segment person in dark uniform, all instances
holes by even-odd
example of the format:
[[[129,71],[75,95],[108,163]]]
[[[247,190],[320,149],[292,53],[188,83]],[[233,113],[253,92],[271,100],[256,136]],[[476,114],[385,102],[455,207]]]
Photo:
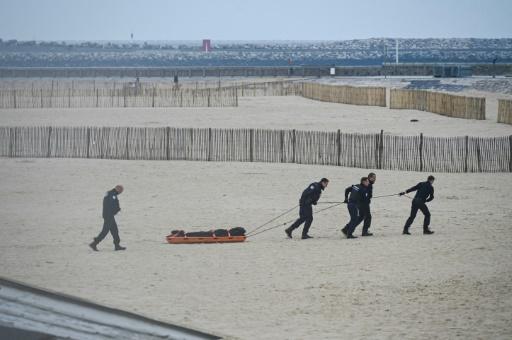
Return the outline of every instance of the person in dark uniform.
[[[424,214],[423,233],[427,235],[435,233],[429,229],[430,219],[431,215],[427,206],[426,203],[432,201],[434,198],[434,191],[433,184],[435,179],[434,176],[430,175],[426,182],[421,182],[405,191],[400,193],[400,197],[404,195],[411,192],[416,191],[415,197],[412,201],[411,211],[410,216],[407,220],[403,230],[403,235],[410,235],[409,229],[413,222],[419,209]]]
[[[363,213],[369,210],[369,198],[368,190],[369,182],[368,177],[364,177],[360,179],[360,184],[351,186],[346,188],[345,193],[345,198],[344,203],[347,203],[347,207],[350,215],[350,220],[348,224],[341,230],[345,236],[349,239],[358,238],[352,234],[355,230],[355,229],[364,219]]]
[[[103,199],[103,209],[102,216],[104,220],[103,228],[98,236],[89,245],[94,251],[98,251],[97,246],[106,236],[109,231],[112,235],[116,251],[119,250],[125,250],[126,248],[121,246],[119,237],[117,224],[115,220],[115,215],[121,210],[120,208],[118,196],[124,191],[123,185],[117,185],[115,188],[107,192]]]
[[[322,178],[320,182],[316,182],[309,185],[303,192],[299,201],[299,217],[290,227],[285,230],[285,232],[289,238],[292,238],[292,232],[302,224],[305,223],[302,233],[302,239],[308,239],[313,237],[308,235],[309,230],[313,220],[313,212],[312,205],[316,205],[320,197],[323,190],[328,186],[329,180],[326,178]]]
[[[363,210],[361,212],[361,218],[363,218],[363,223],[362,236],[373,236],[373,233],[368,232],[371,225],[372,218],[370,208],[371,199],[373,196],[373,184],[375,183],[376,179],[376,174],[372,172],[368,174],[368,179],[369,183],[367,188],[368,194],[368,205],[363,206]]]

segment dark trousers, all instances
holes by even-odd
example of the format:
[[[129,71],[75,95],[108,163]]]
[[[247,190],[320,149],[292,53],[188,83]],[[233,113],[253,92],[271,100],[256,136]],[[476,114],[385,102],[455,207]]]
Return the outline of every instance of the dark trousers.
[[[100,233],[94,240],[96,244],[100,243],[106,236],[109,232],[111,233],[114,241],[114,245],[119,245],[120,241],[117,224],[114,217],[110,217],[104,218],[104,222],[103,227]]]
[[[347,206],[348,211],[350,215],[350,220],[348,224],[346,225],[344,229],[346,230],[348,235],[352,235],[356,228],[364,219],[364,215],[360,213],[365,210],[359,207],[354,203],[348,203]]]
[[[424,221],[423,225],[424,231],[426,228],[427,230],[430,223],[430,216],[431,216],[428,208],[425,203],[420,200],[415,198],[412,202],[410,217],[407,220],[404,229],[409,229],[409,228],[412,224],[417,214],[418,210],[422,210],[421,211],[424,215]]]
[[[296,220],[288,229],[288,230],[292,231],[297,228],[303,223],[305,223],[303,228],[302,235],[303,236],[307,235],[311,225],[313,221],[313,213],[312,206],[310,205],[303,205],[305,206],[300,206],[299,215],[299,219]]]
[[[363,227],[362,234],[367,233],[371,225],[372,218],[369,204],[365,206],[363,206],[359,207],[359,212],[360,218],[364,223],[363,222]],[[361,221],[360,220],[357,224],[361,223]]]

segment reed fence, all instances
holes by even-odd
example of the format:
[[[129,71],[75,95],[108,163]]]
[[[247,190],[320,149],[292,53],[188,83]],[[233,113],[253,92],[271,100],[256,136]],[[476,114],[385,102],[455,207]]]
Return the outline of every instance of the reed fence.
[[[485,120],[485,98],[458,96],[444,93],[418,90],[398,89],[391,89],[390,94],[390,109],[411,109],[430,112],[457,118]]]
[[[501,123],[512,124],[512,100],[508,100],[500,99],[498,101],[498,123]]]
[[[143,160],[177,160],[263,162],[309,164],[378,169],[435,172],[512,172],[512,136],[484,138],[480,137],[438,137],[385,135],[382,131],[377,134],[364,134],[333,132],[287,130],[174,128],[168,127],[154,128],[132,127],[0,127],[0,157],[56,157]]]
[[[302,83],[302,96],[306,98],[329,102],[358,105],[377,106],[386,107],[386,88],[382,87],[357,87],[342,85],[330,85],[314,83]]]
[[[103,88],[90,89],[52,88],[0,90],[0,108],[62,108],[95,107],[107,108],[112,107],[207,107],[238,106],[238,100],[237,91],[231,88],[209,89],[178,89],[168,88],[164,89],[156,88],[121,88],[117,89]]]

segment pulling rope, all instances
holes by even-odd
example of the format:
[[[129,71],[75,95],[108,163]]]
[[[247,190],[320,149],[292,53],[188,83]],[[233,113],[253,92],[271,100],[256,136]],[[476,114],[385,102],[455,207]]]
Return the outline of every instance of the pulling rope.
[[[247,237],[251,237],[286,225],[296,220],[295,218],[293,219],[262,230],[259,230],[281,217],[287,214],[298,207],[300,205],[297,205],[292,208],[277,216],[263,224],[246,234]],[[326,202],[319,202],[319,204],[331,204],[330,206],[319,210],[314,212],[317,214],[343,204],[346,204],[346,202],[332,201],[328,201]],[[400,196],[400,194],[390,194],[388,195],[384,195],[372,197],[372,199],[379,198],[389,197],[394,196]],[[413,199],[410,196],[402,195],[411,199]]]
[[[291,208],[283,213],[261,225],[246,234],[248,238],[249,235],[253,233],[265,226],[276,220],[281,217],[287,214],[295,209],[299,206],[299,204]]]
[[[389,197],[394,196],[398,196],[401,194],[397,193],[399,194],[392,194],[377,196],[372,197],[372,199],[379,198]]]
[[[297,219],[293,219],[279,224],[262,230],[256,233],[253,232],[257,230],[256,229],[251,232],[252,234],[246,236],[249,237],[255,236],[257,235],[277,228],[280,227],[284,226],[291,222],[293,222]],[[344,203],[342,202],[334,202],[336,203],[330,206],[319,210],[314,213],[317,214],[326,210],[333,208],[342,204]],[[258,227],[257,229],[261,228],[262,227]],[[274,218],[274,220],[276,219],[278,218]],[[267,224],[270,223],[269,221]],[[298,206],[294,207],[295,208]]]

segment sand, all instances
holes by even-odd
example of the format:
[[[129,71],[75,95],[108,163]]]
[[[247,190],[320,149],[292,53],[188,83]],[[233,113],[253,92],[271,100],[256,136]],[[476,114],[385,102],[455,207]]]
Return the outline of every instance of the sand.
[[[205,245],[169,245],[164,242],[165,235],[174,228],[193,230],[242,225],[249,230],[296,204],[302,188],[323,175],[332,180],[321,201],[340,200],[344,188],[369,170],[287,164],[119,161],[71,159],[0,159],[0,275],[160,319],[240,339],[397,339],[509,339],[512,335],[512,231],[510,227],[512,178],[510,174],[436,174],[436,198],[431,204],[433,236],[421,235],[421,215],[412,227],[412,236],[401,236],[401,229],[411,206],[408,198],[375,199],[372,204],[374,238],[342,239],[339,229],[348,219],[345,207],[334,208],[316,216],[311,232],[315,240],[286,239],[282,227],[252,238],[243,244]],[[126,190],[120,197],[122,210],[118,218],[122,243],[128,247],[127,252],[114,252],[110,235],[99,247],[101,252],[93,253],[86,245],[101,227],[100,209],[103,193],[117,183],[124,183]],[[424,179],[425,173],[379,171],[374,195],[395,193]]]

